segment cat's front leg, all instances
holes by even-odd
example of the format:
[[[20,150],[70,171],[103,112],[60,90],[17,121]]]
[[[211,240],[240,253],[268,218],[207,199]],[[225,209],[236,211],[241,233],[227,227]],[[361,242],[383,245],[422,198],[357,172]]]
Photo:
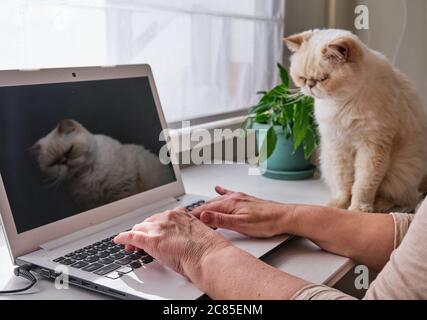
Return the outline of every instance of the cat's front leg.
[[[351,205],[349,208],[350,211],[366,212],[373,212],[376,195],[379,187],[384,178],[388,168],[390,159],[390,152],[391,148],[385,144],[372,144],[360,147],[357,151],[355,159],[355,181],[352,190],[352,198]]]
[[[331,188],[332,196],[326,204],[326,206],[331,207],[345,209],[349,207],[351,199],[351,190],[354,179],[354,153],[347,146],[336,143],[329,143],[326,141],[322,141],[321,157],[322,175],[324,179]]]

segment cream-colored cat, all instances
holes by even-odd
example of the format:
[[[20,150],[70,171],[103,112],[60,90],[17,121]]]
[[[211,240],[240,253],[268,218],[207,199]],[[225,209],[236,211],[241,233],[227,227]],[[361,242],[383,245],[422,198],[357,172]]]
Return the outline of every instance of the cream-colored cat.
[[[410,80],[393,66],[383,55],[368,48],[352,33],[342,30],[314,30],[287,37],[286,42],[290,50],[294,52],[291,58],[291,75],[296,85],[301,88],[303,93],[315,97],[315,113],[321,137],[321,150],[320,154],[322,175],[332,190],[333,198],[327,203],[330,206],[365,212],[387,212],[393,209],[410,210],[415,207],[420,195],[419,190],[427,174],[427,114]]]
[[[47,135],[35,143],[31,150],[35,157],[42,172],[59,182],[63,182],[67,184],[74,199],[81,207],[88,209],[107,204],[172,182],[174,178],[172,168],[162,164],[157,156],[142,146],[131,144],[123,144],[107,135],[93,134],[76,121],[69,119],[65,119],[60,122],[56,128]]]

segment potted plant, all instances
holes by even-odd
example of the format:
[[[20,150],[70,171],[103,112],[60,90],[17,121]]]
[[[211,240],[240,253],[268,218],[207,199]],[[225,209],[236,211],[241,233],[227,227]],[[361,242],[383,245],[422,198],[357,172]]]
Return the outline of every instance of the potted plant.
[[[311,178],[316,168],[311,164],[310,159],[318,143],[318,139],[314,115],[314,102],[313,98],[303,95],[299,90],[290,88],[288,72],[282,65],[278,64],[280,76],[282,83],[267,92],[259,92],[263,95],[258,104],[250,108],[247,117],[242,126],[245,130],[250,129],[255,129],[259,155],[258,164],[264,176],[276,179],[287,180],[299,180]]]

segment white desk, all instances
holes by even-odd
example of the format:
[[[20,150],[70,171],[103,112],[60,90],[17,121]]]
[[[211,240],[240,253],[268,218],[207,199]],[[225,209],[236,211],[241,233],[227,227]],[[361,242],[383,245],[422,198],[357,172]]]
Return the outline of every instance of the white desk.
[[[320,180],[312,180],[293,182],[288,182],[272,180],[259,176],[248,176],[248,167],[244,165],[204,165],[196,167],[190,167],[183,170],[183,180],[188,193],[214,196],[214,185],[220,185],[235,190],[241,191],[259,197],[278,201],[295,203],[318,204],[324,203],[328,196],[328,190]],[[306,239],[294,239],[266,257],[265,261],[281,270],[315,283],[328,285],[332,286],[352,268],[353,264],[350,259],[323,252],[321,249]],[[55,290],[53,282],[43,279],[36,284],[32,294],[0,296],[1,299],[109,299],[103,295],[72,287],[67,290]],[[20,287],[26,282],[13,276],[13,267],[10,261],[1,231],[0,232],[0,290],[7,284],[13,287]]]

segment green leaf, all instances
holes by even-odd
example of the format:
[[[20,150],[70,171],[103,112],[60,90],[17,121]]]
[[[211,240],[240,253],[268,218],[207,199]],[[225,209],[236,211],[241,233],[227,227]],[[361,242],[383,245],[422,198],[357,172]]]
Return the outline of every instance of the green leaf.
[[[292,137],[293,133],[294,113],[294,107],[292,106],[286,106],[284,109],[285,118],[284,133],[286,138],[289,139]]]
[[[294,148],[295,152],[298,149],[305,138],[310,124],[310,111],[307,105],[303,103],[300,103],[297,105],[299,116],[298,122],[296,128],[294,126]]]
[[[305,159],[308,160],[312,155],[316,145],[316,134],[310,127],[307,132],[306,136],[304,140],[304,151]]]
[[[286,97],[287,93],[288,95],[287,88],[282,84],[277,86],[268,92],[261,98],[260,103],[275,103],[278,98],[282,97]]]
[[[270,109],[271,108],[271,104],[269,103],[261,103],[257,105],[250,108],[249,107],[248,114],[258,113],[262,113]]]
[[[263,142],[260,150],[259,159],[258,163],[264,163],[272,154],[276,146],[277,142],[277,136],[275,130],[273,126],[271,126],[268,130],[265,138]]]
[[[264,124],[268,122],[270,117],[268,116],[270,115],[263,113],[265,114],[257,114],[255,118],[255,122],[258,123]]]
[[[280,75],[280,79],[281,77],[282,82],[285,86],[287,89],[289,86],[289,76],[287,71],[279,62],[277,65],[279,69]]]

